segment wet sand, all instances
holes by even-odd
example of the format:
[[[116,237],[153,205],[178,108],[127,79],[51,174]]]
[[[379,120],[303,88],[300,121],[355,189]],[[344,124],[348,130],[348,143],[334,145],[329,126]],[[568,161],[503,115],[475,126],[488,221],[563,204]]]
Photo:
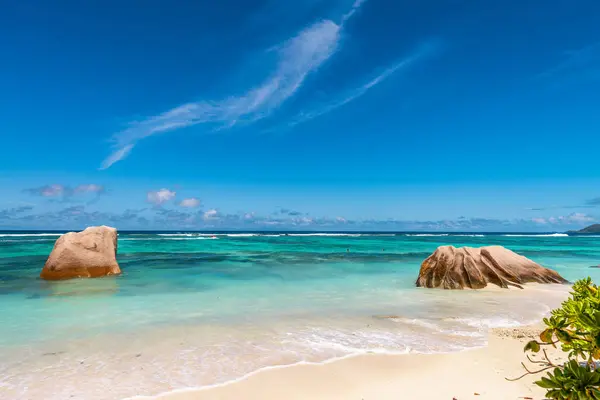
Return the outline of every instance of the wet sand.
[[[527,361],[522,350],[525,343],[536,336],[541,326],[520,328],[496,329],[490,331],[488,346],[479,349],[447,354],[367,355],[356,356],[323,364],[308,364],[262,370],[238,381],[215,387],[169,393],[154,397],[137,397],[137,399],[184,400],[234,400],[327,399],[362,400],[433,399],[438,400],[495,399],[499,400],[516,399],[543,399],[545,391],[532,383],[540,377],[528,376],[516,382],[506,381],[506,377],[514,378],[524,372],[520,363]],[[559,360],[563,353],[555,350],[549,353],[552,358]]]

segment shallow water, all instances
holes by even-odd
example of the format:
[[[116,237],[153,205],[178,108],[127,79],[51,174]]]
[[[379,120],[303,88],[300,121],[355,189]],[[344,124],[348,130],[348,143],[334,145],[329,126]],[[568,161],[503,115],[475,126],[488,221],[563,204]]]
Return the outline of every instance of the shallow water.
[[[476,235],[371,234],[329,235],[229,234],[212,235],[120,233],[118,259],[124,273],[119,277],[46,283],[37,278],[57,236],[0,233],[0,306],[2,313],[0,336],[0,397],[11,399],[119,399],[138,394],[152,394],[184,387],[194,387],[226,382],[267,366],[291,364],[302,361],[317,362],[363,352],[439,352],[456,351],[485,344],[486,328],[533,323],[563,300],[569,288],[562,285],[532,285],[525,290],[444,291],[414,288],[420,264],[438,245],[473,246],[500,244],[558,271],[569,280],[587,276],[599,280],[600,269],[589,267],[600,264],[600,237]]]

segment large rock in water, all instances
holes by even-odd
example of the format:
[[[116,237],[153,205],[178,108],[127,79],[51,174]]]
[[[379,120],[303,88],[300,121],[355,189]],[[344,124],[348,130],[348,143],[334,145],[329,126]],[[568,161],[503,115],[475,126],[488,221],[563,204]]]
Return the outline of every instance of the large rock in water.
[[[489,282],[504,288],[511,286],[522,288],[522,284],[530,282],[547,283],[566,283],[567,281],[554,271],[543,267],[536,263],[501,246],[490,246],[478,248],[445,246],[440,246],[435,252],[422,263],[418,279],[416,283],[418,287],[452,289],[472,288],[477,289],[485,287]]]
[[[52,280],[57,280],[75,278],[89,278],[120,274],[121,270],[116,260],[117,244],[117,229],[101,225],[100,227],[90,227],[80,232],[70,232],[63,235],[58,238],[50,255],[40,275],[41,279]]]

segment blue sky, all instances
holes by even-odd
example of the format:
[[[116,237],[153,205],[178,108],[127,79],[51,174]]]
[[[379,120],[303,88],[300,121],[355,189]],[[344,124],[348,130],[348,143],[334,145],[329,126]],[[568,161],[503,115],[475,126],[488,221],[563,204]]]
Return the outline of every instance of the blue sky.
[[[227,229],[553,231],[577,228],[600,221],[600,28],[600,3],[594,0],[498,1],[437,0],[411,1],[373,0],[232,1],[105,1],[101,2],[8,0],[0,17],[0,43],[4,54],[1,66],[0,229],[75,229],[94,224],[110,224],[122,229]]]

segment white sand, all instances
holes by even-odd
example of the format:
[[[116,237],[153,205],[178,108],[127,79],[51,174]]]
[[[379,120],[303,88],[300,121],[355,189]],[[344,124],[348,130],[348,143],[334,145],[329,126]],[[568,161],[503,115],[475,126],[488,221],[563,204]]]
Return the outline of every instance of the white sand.
[[[500,400],[515,399],[543,399],[545,391],[532,383],[540,377],[528,376],[517,382],[508,382],[505,377],[516,377],[524,372],[520,363],[527,361],[522,350],[525,343],[538,334],[540,327],[529,328],[499,329],[490,332],[489,345],[484,348],[457,353],[437,355],[410,354],[406,355],[363,355],[320,365],[300,365],[264,370],[239,381],[217,387],[166,394],[155,398],[163,400],[240,400],[323,399],[366,400],[433,399],[437,400],[496,399]],[[563,354],[555,350],[549,353],[555,360]]]

